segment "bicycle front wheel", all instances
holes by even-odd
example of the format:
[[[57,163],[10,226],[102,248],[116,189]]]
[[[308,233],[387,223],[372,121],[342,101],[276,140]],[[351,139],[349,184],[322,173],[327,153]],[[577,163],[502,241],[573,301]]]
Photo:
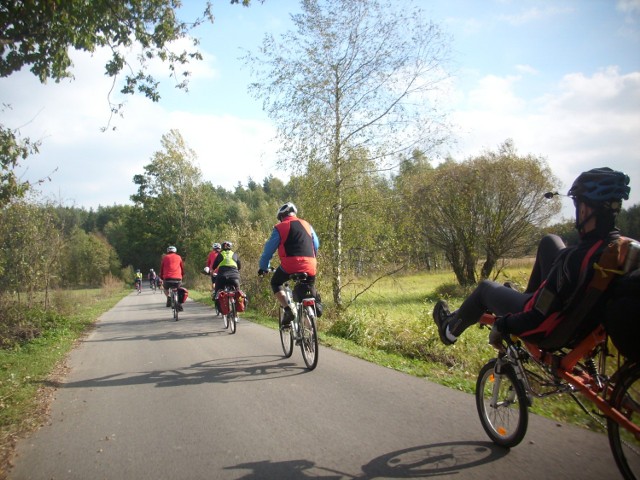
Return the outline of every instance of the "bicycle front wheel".
[[[475,393],[477,410],[484,430],[495,444],[505,447],[513,447],[520,443],[524,437],[528,426],[528,399],[524,387],[518,380],[512,367],[508,365],[503,366],[501,375],[495,374],[495,367],[497,360],[493,359],[482,368],[478,376]]]
[[[304,361],[308,369],[312,370],[316,368],[318,361],[318,341],[315,318],[309,312],[307,308],[304,308],[300,322],[301,338],[301,348]]]
[[[607,427],[610,446],[617,465],[624,478],[628,480],[635,480],[640,479],[640,440],[631,432],[622,427],[612,419],[607,418]],[[624,367],[619,377],[611,397],[611,405],[629,420],[638,428],[640,424],[640,364]]]
[[[236,305],[234,300],[230,300],[229,303],[229,312],[228,316],[229,320],[228,319],[231,334],[235,334],[236,333],[237,325],[237,316]]]
[[[284,313],[284,309],[280,307],[279,312],[279,330],[282,348],[285,358],[291,357],[293,350],[293,345],[294,341],[293,336],[293,331],[290,324],[289,326],[285,327],[282,326],[282,321]]]

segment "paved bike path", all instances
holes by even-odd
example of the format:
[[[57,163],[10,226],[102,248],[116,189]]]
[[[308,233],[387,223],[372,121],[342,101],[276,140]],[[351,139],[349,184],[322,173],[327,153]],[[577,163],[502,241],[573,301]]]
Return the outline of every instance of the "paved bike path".
[[[487,438],[478,420],[474,397],[321,347],[318,369],[308,373],[298,348],[290,359],[283,359],[277,331],[241,320],[236,335],[229,335],[210,307],[188,301],[178,323],[173,322],[162,295],[145,289],[141,295],[131,294],[101,318],[95,329],[68,359],[69,373],[57,389],[49,423],[19,444],[9,479],[341,479],[428,478],[485,479],[489,478],[620,479],[605,436],[533,416],[523,444],[508,451],[494,446]]]

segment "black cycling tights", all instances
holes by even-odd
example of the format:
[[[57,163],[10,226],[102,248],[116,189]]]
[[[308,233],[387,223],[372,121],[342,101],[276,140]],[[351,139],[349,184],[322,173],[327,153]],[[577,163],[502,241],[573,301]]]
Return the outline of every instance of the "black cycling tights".
[[[539,243],[534,265],[525,293],[534,293],[545,279],[546,279],[559,252],[566,248],[565,244],[559,236],[555,235],[546,235]]]
[[[521,312],[525,304],[537,289],[548,274],[559,252],[566,247],[558,235],[547,235],[539,243],[534,265],[527,288],[524,293],[519,292],[496,282],[485,280],[481,281],[475,289],[463,303],[457,313],[457,318],[450,326],[450,333],[458,337],[466,328],[477,323],[482,315],[488,311],[498,316],[502,316],[511,313]]]

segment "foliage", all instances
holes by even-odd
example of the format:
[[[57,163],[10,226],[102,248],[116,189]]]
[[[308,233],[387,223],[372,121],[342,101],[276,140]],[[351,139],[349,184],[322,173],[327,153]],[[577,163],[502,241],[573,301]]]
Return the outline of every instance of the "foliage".
[[[201,59],[201,54],[197,51],[198,39],[191,38],[192,50],[175,51],[173,47],[176,41],[189,38],[190,31],[205,22],[214,22],[210,2],[206,3],[202,16],[191,21],[178,20],[177,11],[181,4],[178,0],[129,0],[112,2],[9,2],[2,10],[0,32],[0,76],[6,77],[26,67],[43,83],[50,79],[57,81],[71,77],[72,63],[69,54],[70,49],[93,52],[100,48],[108,48],[112,56],[105,66],[105,73],[115,80],[125,68],[132,72],[126,75],[121,93],[128,94],[139,92],[154,101],[159,100],[158,83],[148,71],[150,62],[156,59],[166,62],[179,88],[187,88],[188,71],[178,71],[191,61]],[[133,45],[140,48],[136,66],[129,64],[128,53]]]
[[[507,257],[519,257],[529,252],[538,237],[537,233],[559,209],[559,203],[546,201],[543,194],[556,186],[557,181],[543,159],[529,155],[524,157],[518,156],[512,141],[507,141],[495,152],[489,152],[461,163],[445,162],[432,171],[427,170],[421,182],[414,183],[414,190],[409,191],[408,202],[418,209],[417,214],[418,221],[432,227],[424,233],[431,243],[443,251],[461,285],[474,285],[478,278],[477,266],[479,260],[485,258],[479,273],[480,278],[488,278],[498,265],[498,260]],[[418,199],[431,198],[433,202],[425,203]]]
[[[65,254],[62,260],[62,274],[63,284],[67,286],[88,286],[97,287],[101,286],[105,277],[110,274],[117,274],[119,269],[119,261],[116,253],[112,246],[108,243],[103,235],[95,233],[88,233],[76,227],[70,235],[65,246]]]
[[[623,209],[619,215],[617,223],[623,235],[639,240],[640,240],[640,205],[634,205],[627,209]]]
[[[27,138],[21,138],[17,132],[6,127],[0,123],[0,208],[4,207],[11,200],[21,198],[28,190],[31,184],[22,181],[16,176],[15,171],[19,164],[20,160],[24,160],[30,155],[38,152],[40,142],[33,142]]]
[[[0,295],[7,291],[18,292],[18,301],[25,301],[27,305],[31,305],[37,292],[45,291],[44,303],[47,304],[49,289],[60,279],[60,262],[63,245],[63,236],[56,223],[56,219],[51,208],[39,206],[26,201],[14,202],[0,211],[0,242],[3,253],[0,257],[0,273],[4,279],[0,286]]]
[[[415,149],[409,158],[405,158],[401,161],[398,173],[393,178],[393,190],[394,200],[392,209],[399,239],[396,254],[402,256],[405,264],[416,270],[425,270],[430,271],[440,269],[445,263],[442,253],[429,240],[428,234],[432,228],[431,224],[421,221],[419,213],[425,201],[416,194],[434,171],[430,160],[421,150]]]
[[[396,155],[416,146],[429,150],[445,138],[444,119],[428,95],[441,88],[446,77],[443,67],[448,55],[448,40],[437,25],[425,21],[421,10],[395,9],[391,4],[376,0],[307,0],[302,3],[302,13],[292,17],[297,31],[288,32],[278,41],[267,35],[257,56],[247,56],[257,79],[251,86],[251,92],[264,100],[265,109],[276,124],[282,147],[282,162],[314,177],[313,181],[305,183],[306,217],[328,218],[327,231],[332,242],[326,260],[331,267],[333,298],[338,309],[343,308],[342,289],[348,255],[362,256],[371,245],[359,246],[356,238],[346,236],[345,227],[361,221],[361,214],[377,205],[381,196],[372,197],[370,189],[362,188],[364,182],[376,181],[374,173],[393,168]],[[384,239],[379,237],[376,243],[380,252]]]

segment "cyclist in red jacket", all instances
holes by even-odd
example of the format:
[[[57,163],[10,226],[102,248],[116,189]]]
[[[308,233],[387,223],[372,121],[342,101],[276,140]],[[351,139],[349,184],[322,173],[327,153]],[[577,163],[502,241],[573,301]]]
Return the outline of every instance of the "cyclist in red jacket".
[[[184,273],[184,265],[183,260],[180,255],[177,254],[177,249],[174,245],[167,248],[167,254],[162,259],[159,276],[163,282],[165,295],[167,296],[167,301],[166,306],[171,308],[171,301],[169,292],[169,288],[180,287]],[[182,310],[182,306],[179,304],[179,310]]]
[[[262,254],[260,258],[258,275],[262,275],[268,271],[271,257],[277,250],[281,264],[272,275],[271,284],[272,290],[284,310],[283,325],[287,325],[295,318],[295,314],[288,304],[283,285],[288,280],[290,275],[296,273],[308,273],[308,283],[314,295],[318,300],[316,306],[319,316],[321,312],[321,306],[314,286],[316,274],[316,256],[319,245],[319,240],[312,226],[307,222],[297,217],[297,208],[293,203],[289,202],[281,206],[277,213],[278,224],[274,226],[271,236],[266,243]]]
[[[213,265],[219,255],[222,248],[221,243],[213,243],[211,252],[209,253],[204,271],[207,275],[208,273],[211,277],[212,285],[212,289],[214,288],[215,284],[217,269],[213,269]]]

